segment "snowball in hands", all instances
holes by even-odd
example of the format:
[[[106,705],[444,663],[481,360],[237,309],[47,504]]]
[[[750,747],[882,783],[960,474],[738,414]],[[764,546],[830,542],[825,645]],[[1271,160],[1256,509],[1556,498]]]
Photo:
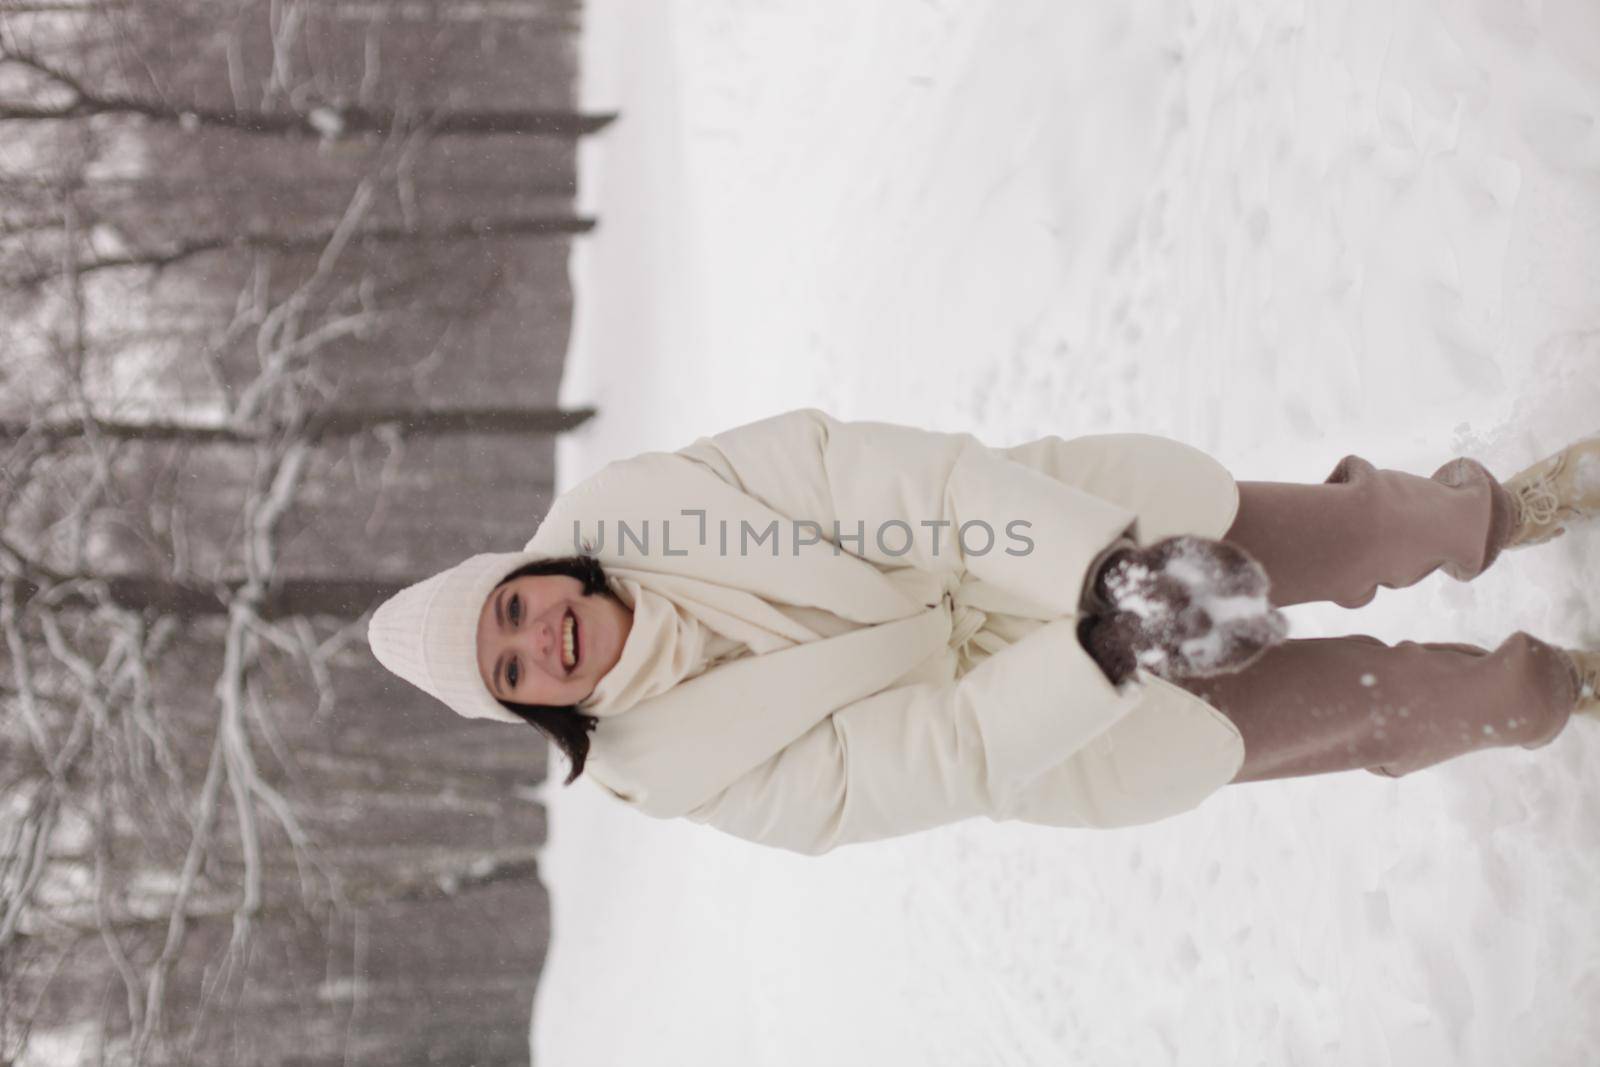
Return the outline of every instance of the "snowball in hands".
[[[1268,603],[1269,580],[1263,567],[1235,544],[1186,535],[1164,539],[1150,546],[1121,549],[1108,556],[1091,586],[1103,609],[1085,627],[1085,647],[1117,685],[1140,666],[1164,678],[1202,677],[1240,670],[1287,636],[1287,619]]]

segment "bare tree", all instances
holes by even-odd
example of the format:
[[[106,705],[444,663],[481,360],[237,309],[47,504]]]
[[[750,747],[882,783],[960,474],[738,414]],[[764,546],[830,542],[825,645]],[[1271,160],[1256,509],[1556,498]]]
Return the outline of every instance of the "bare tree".
[[[164,269],[200,255],[230,249],[269,251],[286,253],[314,252],[325,247],[334,235],[328,232],[303,234],[248,233],[193,236],[169,247],[140,249],[114,254],[86,254],[74,268],[82,275],[124,268]],[[412,229],[396,226],[365,227],[354,237],[363,243],[382,244],[447,243],[466,240],[576,235],[589,232],[595,226],[592,219],[570,216],[550,218],[470,219],[434,229]],[[50,268],[36,264],[8,277],[0,276],[0,283],[15,289],[32,289],[53,276]]]
[[[139,5],[120,3],[0,6],[0,65],[18,73],[13,96],[0,95],[0,122],[25,123],[65,121],[94,116],[134,119],[188,129],[215,128],[253,136],[300,136],[332,140],[387,135],[423,127],[434,136],[529,136],[575,138],[598,132],[615,120],[615,113],[585,114],[559,108],[380,107],[369,103],[365,77],[353,97],[336,92],[320,96],[301,91],[315,84],[294,82],[294,53],[310,20],[330,14],[349,16],[349,9],[336,4],[329,13],[300,0],[271,5],[271,68],[262,97],[252,105],[237,69],[229,73],[235,89],[231,105],[222,107],[180,98],[158,82],[137,89],[120,67],[99,61],[101,48],[83,48],[88,41],[111,49],[139,45],[149,36],[170,34],[173,26],[216,19],[210,11],[185,2],[149,0]],[[59,23],[81,22],[74,32],[62,34]]]
[[[414,388],[416,402],[350,403],[349,382],[370,349],[395,355],[382,367],[407,382],[439,363],[495,285],[519,301],[516,255],[571,239],[593,225],[565,207],[459,212],[437,190],[472,178],[474,156],[451,155],[449,118],[495,111],[386,98],[365,45],[348,106],[335,76],[319,74],[310,6],[289,2],[241,6],[239,19],[220,22],[214,6],[152,0],[149,8],[120,3],[0,6],[0,120],[12,119],[0,212],[0,708],[0,1063],[17,1061],[30,1043],[76,1040],[84,1057],[110,1063],[204,1062],[215,1048],[248,1048],[254,1062],[423,1059],[396,1042],[421,1040],[447,1061],[525,1059],[525,1020],[548,915],[536,876],[543,813],[520,791],[542,775],[543,745],[511,727],[422,747],[399,743],[442,728],[392,693],[375,695],[361,640],[366,611],[417,574],[394,568],[310,573],[296,563],[306,532],[360,497],[369,529],[404,482],[397,456],[422,441],[543,440],[588,418],[588,410],[436,403]],[[354,125],[272,145],[239,116],[273,116],[286,136],[327,108]],[[442,293],[464,312],[422,340],[417,309]],[[417,998],[455,997],[452,1030],[431,1030]],[[508,943],[519,945],[533,973],[491,972]],[[205,86],[223,86],[233,104],[204,104]],[[368,474],[355,453],[370,446],[384,456]],[[155,389],[167,407],[154,413],[134,400]],[[196,48],[202,29],[226,46]],[[209,74],[194,56],[224,57]]]
[[[595,414],[592,407],[568,409],[487,408],[459,410],[377,409],[321,410],[301,429],[306,440],[314,442],[331,437],[365,433],[392,427],[401,436],[464,434],[505,434],[518,435],[558,433],[577,428]],[[82,437],[91,432],[107,439],[148,442],[175,442],[191,444],[244,443],[285,432],[281,426],[264,430],[241,430],[232,426],[187,425],[160,421],[120,422],[94,418],[86,421],[53,423],[43,422],[24,423],[0,421],[0,439],[16,439],[30,434],[53,440]]]
[[[1,856],[0,958],[10,970],[18,948],[80,959],[85,937],[99,944],[118,1007],[102,1016],[101,1053],[114,1062],[165,1063],[239,995],[258,955],[259,926],[272,908],[349,923],[359,901],[465,891],[530,867],[535,855],[515,849],[376,878],[344,871],[326,855],[294,799],[264,773],[260,745],[275,749],[276,715],[259,690],[270,661],[295,666],[309,682],[317,716],[337,704],[328,668],[355,646],[372,594],[392,592],[394,583],[304,583],[298,591],[278,575],[279,525],[297,500],[315,438],[309,418],[319,394],[317,359],[368,312],[327,293],[349,244],[336,234],[312,273],[282,299],[249,308],[250,332],[237,339],[261,353],[260,374],[232,402],[224,420],[229,427],[271,425],[272,433],[231,431],[227,441],[249,451],[249,478],[232,544],[240,574],[205,591],[175,580],[100,574],[86,552],[91,526],[108,512],[133,522],[118,481],[117,449],[137,435],[110,432],[88,398],[92,312],[82,304],[89,281],[71,261],[57,284],[73,321],[57,408],[78,408],[82,415],[70,436],[42,424],[20,428],[14,447],[75,448],[72,465],[90,475],[43,512],[21,500],[0,548],[0,625],[5,631],[18,733],[11,746],[32,748],[31,769],[8,784],[6,799],[19,814]],[[221,648],[210,719],[190,714],[179,728],[176,712],[155,698],[157,666],[170,646],[203,617],[214,618]],[[184,993],[183,1032],[170,1030],[172,995],[197,925],[226,919],[232,932],[204,960],[206,981]],[[274,869],[272,834],[293,870],[293,893],[271,891],[289,872]],[[193,733],[208,730],[212,741],[203,768],[192,763]],[[27,463],[37,479],[50,460],[68,459],[59,453]],[[338,233],[360,230],[357,202]]]

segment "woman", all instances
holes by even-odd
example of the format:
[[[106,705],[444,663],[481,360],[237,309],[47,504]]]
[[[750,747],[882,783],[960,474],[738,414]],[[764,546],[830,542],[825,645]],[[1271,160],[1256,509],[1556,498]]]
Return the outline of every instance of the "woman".
[[[1519,631],[1492,652],[1463,644],[1384,644],[1366,636],[1284,641],[1280,606],[1324,598],[1352,608],[1441,568],[1461,581],[1481,573],[1505,548],[1542,542],[1600,511],[1600,440],[1578,443],[1502,485],[1477,461],[1457,458],[1426,479],[1346,457],[1322,485],[1240,482],[1194,447],[1146,434],[1108,434],[990,449],[971,436],[835,418],[803,408],[698,440],[684,449],[618,460],[559,497],[524,552],[479,555],[398,594],[375,612],[368,639],[383,665],[465,715],[540,725],[586,776],[620,800],[654,817],[685,817],[752,841],[809,854],[980,816],[1065,826],[1125,826],[1189,810],[1225,783],[1362,768],[1393,776],[1489,745],[1546,745],[1576,709],[1594,710],[1600,654],[1561,650]]]

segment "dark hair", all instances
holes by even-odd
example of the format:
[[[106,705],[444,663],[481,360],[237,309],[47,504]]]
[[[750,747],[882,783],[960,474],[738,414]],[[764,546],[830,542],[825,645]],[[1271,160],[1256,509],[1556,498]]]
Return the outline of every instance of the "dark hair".
[[[598,724],[598,718],[581,712],[576,705],[554,706],[523,704],[500,699],[501,704],[528,723],[545,733],[569,760],[572,768],[562,785],[570,785],[582,772],[589,748],[589,734]],[[524,565],[507,574],[496,587],[525,576],[560,575],[577,579],[582,585],[583,595],[600,595],[615,598],[606,582],[604,571],[598,559],[586,553],[544,560]]]

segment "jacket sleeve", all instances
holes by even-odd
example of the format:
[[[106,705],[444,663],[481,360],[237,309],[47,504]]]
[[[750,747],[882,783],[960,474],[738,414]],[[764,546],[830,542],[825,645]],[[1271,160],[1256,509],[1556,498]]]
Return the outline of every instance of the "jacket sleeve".
[[[955,682],[914,684],[886,690],[841,708],[685,816],[751,842],[816,856],[843,845],[899,836],[979,815],[1003,821],[1012,802],[1030,782],[1088,744],[1131,710],[1142,694],[1139,685],[1112,686],[1076,640],[1074,622],[1063,619],[1045,625],[986,660]],[[1073,708],[1093,705],[1094,715],[1073,715]],[[1091,813],[1094,805],[1085,801],[1079,810]]]
[[[791,520],[817,522],[822,537],[883,567],[914,566],[929,570],[963,570],[1058,617],[1075,614],[1082,608],[1091,564],[1116,542],[1138,536],[1138,514],[990,449],[971,434],[938,432],[884,422],[838,420],[817,409],[805,407],[703,438],[679,451]]]

